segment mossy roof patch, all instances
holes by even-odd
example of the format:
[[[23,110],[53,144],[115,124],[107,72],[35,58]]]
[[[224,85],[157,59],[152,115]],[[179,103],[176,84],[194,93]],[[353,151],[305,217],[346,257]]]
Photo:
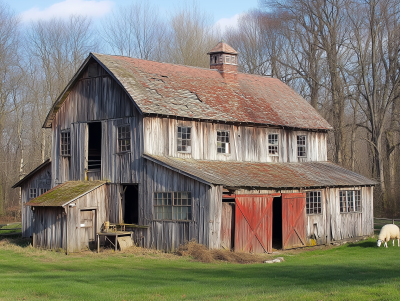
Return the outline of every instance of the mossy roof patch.
[[[29,206],[43,206],[56,207],[65,205],[77,198],[84,195],[97,188],[105,184],[107,181],[68,181],[53,188],[47,192],[29,201],[26,205]]]

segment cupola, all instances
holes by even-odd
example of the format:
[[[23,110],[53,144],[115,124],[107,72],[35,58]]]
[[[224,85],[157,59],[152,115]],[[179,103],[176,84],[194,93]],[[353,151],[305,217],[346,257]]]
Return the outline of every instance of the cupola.
[[[210,56],[210,69],[217,69],[225,80],[228,82],[236,82],[237,78],[237,57],[238,53],[229,45],[221,41],[208,53]]]

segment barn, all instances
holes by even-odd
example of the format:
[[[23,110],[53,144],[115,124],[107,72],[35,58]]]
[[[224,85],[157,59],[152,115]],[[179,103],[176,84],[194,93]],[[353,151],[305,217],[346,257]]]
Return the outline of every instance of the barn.
[[[126,57],[91,53],[50,109],[43,127],[52,129],[51,189],[40,195],[29,195],[30,183],[41,173],[35,172],[15,185],[23,189],[24,215],[24,236],[32,235],[35,247],[50,248],[61,248],[70,253],[90,247],[107,222],[124,228],[138,245],[171,252],[185,242],[193,239],[209,247],[256,253],[320,244],[373,234],[373,193],[374,181],[327,161],[327,134],[332,128],[307,101],[278,79],[241,73],[237,69],[237,51],[221,41],[209,53],[210,69],[155,62]]]

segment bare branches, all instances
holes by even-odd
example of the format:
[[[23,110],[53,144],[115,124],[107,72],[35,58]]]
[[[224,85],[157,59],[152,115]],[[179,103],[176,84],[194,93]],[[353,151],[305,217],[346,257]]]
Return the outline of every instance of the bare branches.
[[[107,45],[115,54],[139,58],[149,60],[157,60],[159,56],[165,36],[165,24],[159,19],[157,7],[151,6],[148,2],[143,1],[134,3],[126,7],[119,7],[104,23],[102,27],[102,36]]]

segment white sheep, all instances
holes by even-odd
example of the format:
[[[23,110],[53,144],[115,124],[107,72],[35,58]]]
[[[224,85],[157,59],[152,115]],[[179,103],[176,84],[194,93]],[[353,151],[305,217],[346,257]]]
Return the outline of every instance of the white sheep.
[[[393,239],[393,247],[395,244],[395,240],[396,238],[398,242],[398,246],[400,246],[399,244],[400,236],[400,230],[398,226],[393,224],[388,224],[383,226],[379,234],[377,242],[377,246],[380,247],[381,243],[384,242],[384,245],[387,249],[387,242],[391,239]]]

